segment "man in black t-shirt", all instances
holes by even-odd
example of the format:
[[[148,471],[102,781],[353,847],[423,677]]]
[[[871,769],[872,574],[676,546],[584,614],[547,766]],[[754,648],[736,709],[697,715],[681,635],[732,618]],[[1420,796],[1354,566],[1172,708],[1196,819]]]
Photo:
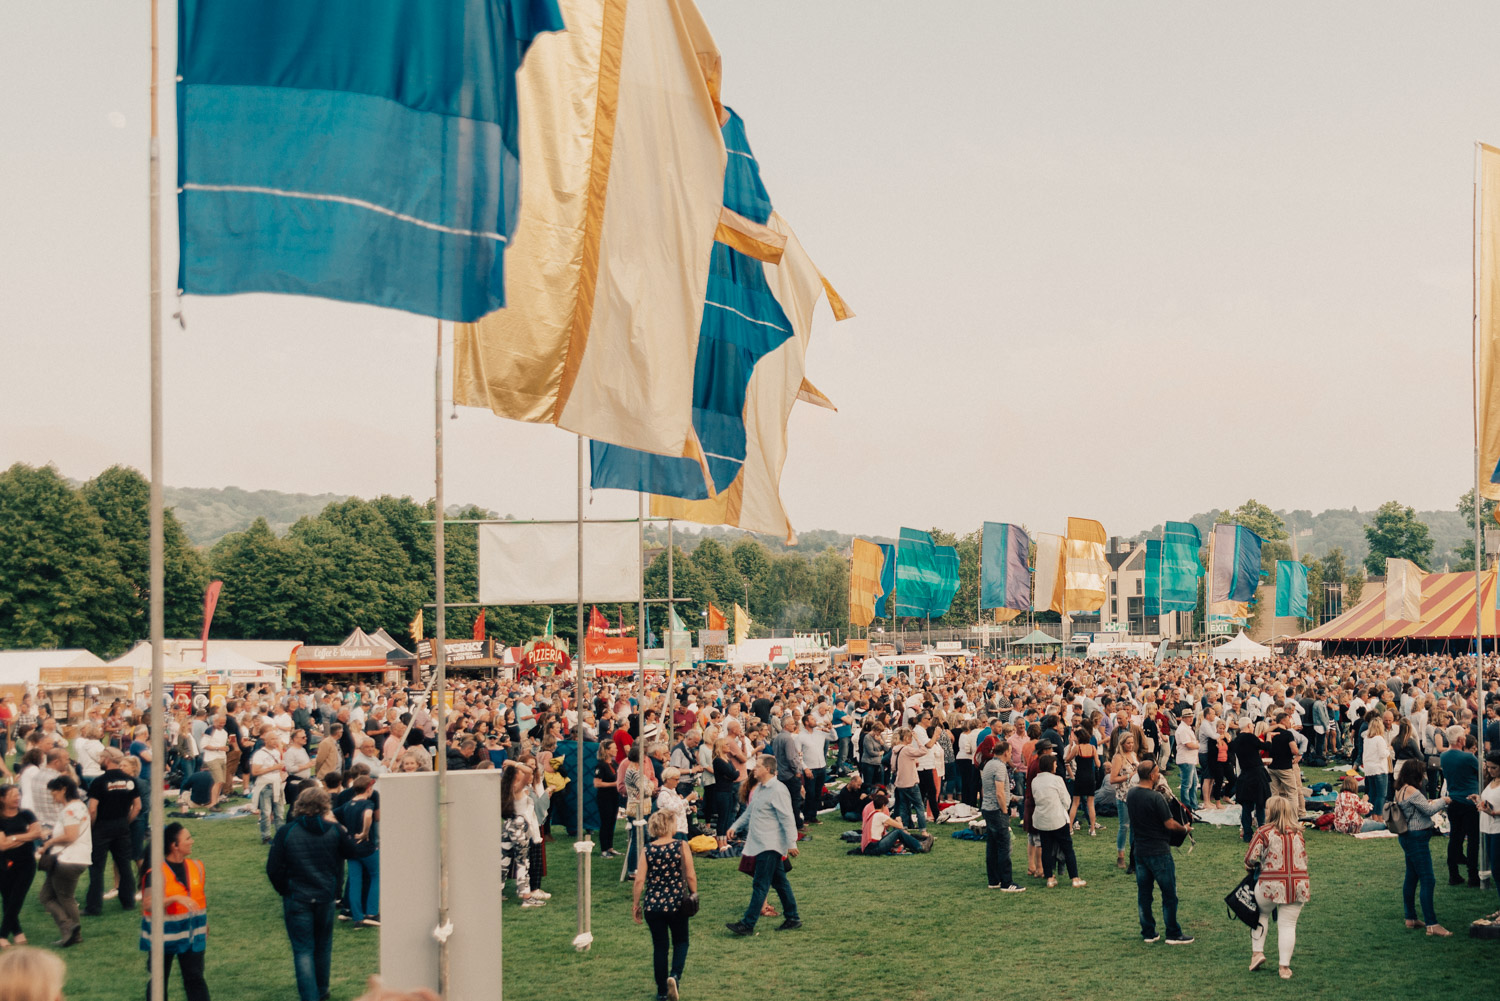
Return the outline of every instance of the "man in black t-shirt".
[[[132,865],[132,843],[130,824],[141,811],[140,793],[133,778],[119,768],[124,755],[117,749],[108,747],[99,757],[106,770],[90,784],[88,802],[92,840],[90,881],[83,913],[94,917],[102,914],[108,858],[112,855],[118,875],[120,905],[126,910],[134,909],[134,879]]]
[[[770,715],[773,704],[772,700],[766,697],[766,693],[763,689],[751,704],[751,712],[765,725],[770,725]]]
[[[1142,938],[1149,944],[1159,940],[1152,911],[1153,883],[1160,886],[1168,945],[1184,945],[1193,943],[1193,938],[1184,934],[1177,917],[1178,898],[1169,831],[1187,832],[1191,829],[1173,819],[1165,797],[1156,790],[1161,783],[1160,770],[1156,762],[1148,760],[1138,766],[1139,785],[1129,791],[1126,802],[1134,847],[1138,896],[1138,909]]]

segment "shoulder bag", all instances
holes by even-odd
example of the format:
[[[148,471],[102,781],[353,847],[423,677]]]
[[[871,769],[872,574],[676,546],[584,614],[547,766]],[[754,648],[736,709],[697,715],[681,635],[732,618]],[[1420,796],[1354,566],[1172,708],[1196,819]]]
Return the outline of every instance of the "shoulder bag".
[[[1258,927],[1260,920],[1260,913],[1256,898],[1256,887],[1258,880],[1258,869],[1250,869],[1234,889],[1224,898],[1229,914],[1252,928]]]
[[[1397,835],[1407,833],[1409,829],[1408,821],[1405,813],[1396,801],[1392,800],[1385,803],[1382,812],[1382,819],[1388,831]]]

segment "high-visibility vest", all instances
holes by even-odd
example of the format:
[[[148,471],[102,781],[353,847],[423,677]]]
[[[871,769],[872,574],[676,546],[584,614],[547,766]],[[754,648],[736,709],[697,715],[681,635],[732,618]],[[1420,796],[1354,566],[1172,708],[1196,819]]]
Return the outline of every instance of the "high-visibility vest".
[[[184,863],[189,882],[185,887],[169,865],[163,864],[163,893],[167,902],[163,933],[166,953],[205,952],[208,932],[205,886],[205,870],[202,862],[188,858]],[[140,950],[149,952],[151,935],[150,893],[143,893]],[[192,900],[191,906],[184,900],[173,897]]]

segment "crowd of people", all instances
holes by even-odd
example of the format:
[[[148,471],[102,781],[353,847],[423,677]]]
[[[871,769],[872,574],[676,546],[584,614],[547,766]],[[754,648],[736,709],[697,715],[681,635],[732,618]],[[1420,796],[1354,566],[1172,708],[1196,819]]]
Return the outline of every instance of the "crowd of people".
[[[571,677],[454,679],[443,744],[448,769],[501,769],[504,867],[522,909],[546,907],[547,848],[558,826],[577,836],[579,810],[604,859],[623,855],[637,919],[650,927],[657,995],[675,998],[681,989],[697,886],[692,851],[737,856],[752,885],[746,909],[726,929],[745,937],[780,903],[778,931],[803,926],[789,874],[806,831],[827,813],[859,825],[857,855],[931,852],[930,825],[957,803],[984,833],[985,887],[1023,892],[1011,863],[1012,820],[1026,839],[1026,878],[1086,889],[1073,838],[1099,836],[1114,805],[1117,866],[1135,873],[1142,940],[1159,940],[1153,906],[1159,894],[1166,942],[1191,944],[1178,918],[1174,854],[1203,810],[1235,808],[1265,918],[1252,932],[1252,970],[1261,964],[1270,911],[1277,911],[1281,976],[1289,976],[1297,913],[1310,897],[1303,823],[1312,819],[1303,766],[1347,766],[1329,810],[1335,832],[1396,834],[1407,866],[1402,898],[1407,926],[1446,936],[1434,912],[1431,839],[1445,816],[1450,883],[1479,887],[1478,839],[1500,851],[1500,756],[1480,761],[1473,748],[1500,744],[1500,688],[1492,674],[1482,717],[1473,657],[1417,656],[1280,659],[1252,664],[1120,660],[1067,662],[1022,671],[1001,660],[960,661],[938,676],[863,679],[854,667],[777,670],[701,665],[669,689],[659,676],[594,680],[581,706]],[[20,909],[35,882],[64,949],[81,944],[86,920],[111,901],[128,910],[145,896],[145,807],[152,781],[170,785],[182,810],[222,811],[232,804],[257,816],[271,883],[280,894],[302,1000],[326,997],[334,929],[341,915],[356,929],[380,924],[379,776],[432,769],[440,722],[422,686],[351,682],[235,692],[225,704],[170,712],[161,767],[151,759],[145,698],[100,701],[65,722],[38,700],[0,701],[5,786],[0,789],[0,943],[25,945]],[[204,998],[206,879],[186,826],[166,830],[169,947],[191,999]],[[76,884],[90,876],[81,909]]]

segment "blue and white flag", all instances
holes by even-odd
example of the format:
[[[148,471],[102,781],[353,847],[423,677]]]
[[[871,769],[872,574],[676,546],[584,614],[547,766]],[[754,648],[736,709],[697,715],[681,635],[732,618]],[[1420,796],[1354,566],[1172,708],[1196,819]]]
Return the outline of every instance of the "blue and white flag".
[[[1017,524],[985,522],[982,527],[981,548],[981,582],[980,609],[1005,608],[1026,611],[1031,609],[1030,540],[1028,533]]]
[[[519,212],[519,132],[514,77],[534,36],[564,28],[555,0],[253,0],[179,0],[178,127],[179,290],[189,294],[286,293],[365,303],[456,321],[473,321],[505,305],[503,257]]]
[[[1220,524],[1213,527],[1212,573],[1210,602],[1247,602],[1254,598],[1261,574],[1261,548],[1263,539],[1251,530],[1238,525]]]

